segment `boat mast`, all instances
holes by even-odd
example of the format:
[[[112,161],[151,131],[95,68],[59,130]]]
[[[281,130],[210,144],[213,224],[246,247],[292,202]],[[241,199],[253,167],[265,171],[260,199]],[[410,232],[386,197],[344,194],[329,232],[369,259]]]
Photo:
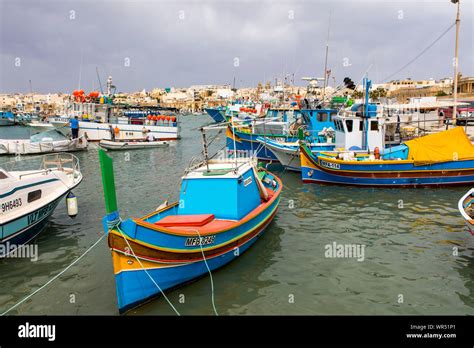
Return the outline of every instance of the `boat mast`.
[[[453,92],[454,96],[453,117],[452,115],[453,120],[453,124],[454,128],[456,126],[457,116],[457,97],[458,75],[458,45],[460,22],[460,0],[451,0],[452,4],[457,4],[456,30],[455,46],[455,50],[454,73],[454,88]]]
[[[201,128],[202,137],[203,147],[203,153],[206,165],[207,172],[209,172],[209,162],[208,149],[206,137],[204,128]]]
[[[365,119],[365,134],[364,145],[365,149],[369,152],[368,138],[369,116],[369,99],[371,83],[366,74],[366,77],[364,77],[363,82],[365,93],[365,97],[364,114],[363,112]]]
[[[329,16],[328,31],[327,35],[326,46],[325,59],[324,76],[323,93],[323,97],[322,101],[324,104],[325,98],[325,91],[327,84],[327,78],[328,80],[327,71],[328,58],[329,42],[330,28],[331,18],[331,13],[330,11]]]

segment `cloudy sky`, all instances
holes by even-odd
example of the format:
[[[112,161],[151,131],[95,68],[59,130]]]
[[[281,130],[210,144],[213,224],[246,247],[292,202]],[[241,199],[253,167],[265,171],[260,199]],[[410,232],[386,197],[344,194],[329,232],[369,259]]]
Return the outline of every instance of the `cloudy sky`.
[[[236,87],[256,85],[259,81],[272,80],[276,77],[294,74],[296,84],[305,86],[302,76],[323,76],[325,48],[329,26],[329,67],[338,82],[348,75],[355,81],[359,80],[367,69],[374,82],[382,82],[388,79],[411,77],[415,79],[439,78],[453,75],[454,27],[429,50],[409,67],[397,74],[393,74],[416,56],[454,23],[456,7],[448,0],[334,0],[330,1],[310,0],[289,1],[205,0],[193,1],[135,0],[122,1],[104,0],[0,0],[0,93],[29,91],[29,79],[35,92],[70,92],[80,86],[87,91],[98,88],[96,66],[103,82],[111,74],[119,91],[136,91],[144,88],[231,83],[235,75]],[[464,75],[474,75],[474,0],[461,0],[460,69]]]

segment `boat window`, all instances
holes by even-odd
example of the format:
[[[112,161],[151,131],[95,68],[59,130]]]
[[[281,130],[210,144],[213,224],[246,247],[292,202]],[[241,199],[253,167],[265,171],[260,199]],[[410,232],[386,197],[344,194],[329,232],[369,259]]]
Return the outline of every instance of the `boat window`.
[[[41,198],[41,190],[36,190],[28,193],[28,196],[27,200],[29,204],[30,203],[37,200]]]
[[[9,177],[2,171],[0,171],[0,179],[5,179]]]
[[[373,131],[377,131],[378,129],[378,121],[371,121],[370,130]]]
[[[361,133],[364,129],[364,123],[365,122],[361,121],[359,123],[359,131],[361,131]]]
[[[348,132],[352,132],[353,128],[353,120],[346,120],[346,124],[347,130]]]
[[[317,115],[317,120],[320,122],[326,122],[327,120],[327,114],[323,112],[318,112]]]
[[[333,121],[333,119],[336,115],[337,117],[337,112],[333,113],[331,113],[329,119],[329,121]]]

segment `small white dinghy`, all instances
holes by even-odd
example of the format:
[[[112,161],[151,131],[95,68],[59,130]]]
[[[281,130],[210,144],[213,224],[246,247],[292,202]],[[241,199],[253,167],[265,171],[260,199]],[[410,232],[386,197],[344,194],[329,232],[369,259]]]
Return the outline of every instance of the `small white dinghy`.
[[[77,201],[71,191],[83,180],[79,165],[79,160],[71,154],[65,153],[59,153],[27,158],[2,164],[0,170],[0,258],[8,255],[37,236],[44,228],[48,220],[61,200],[67,196],[67,204],[68,214],[73,218],[77,213]]]
[[[141,149],[161,147],[165,147],[169,145],[169,142],[165,141],[158,141],[136,140],[125,140],[121,141],[117,140],[116,141],[108,140],[101,140],[99,143],[100,146],[108,150],[124,150]]]
[[[47,131],[39,133],[32,136],[28,139],[4,139],[0,140],[0,155],[35,154],[40,154],[56,152],[69,152],[86,150],[88,145],[87,139],[84,136],[76,139],[69,139],[56,129]]]
[[[468,227],[471,234],[474,235],[474,188],[472,188],[459,200],[458,204],[458,208]]]

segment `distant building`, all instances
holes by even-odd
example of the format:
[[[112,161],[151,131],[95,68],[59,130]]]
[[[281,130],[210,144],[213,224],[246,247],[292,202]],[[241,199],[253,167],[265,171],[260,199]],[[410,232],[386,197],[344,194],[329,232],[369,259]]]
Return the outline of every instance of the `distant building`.
[[[458,93],[463,94],[470,95],[474,95],[474,77],[461,77],[458,82]]]

